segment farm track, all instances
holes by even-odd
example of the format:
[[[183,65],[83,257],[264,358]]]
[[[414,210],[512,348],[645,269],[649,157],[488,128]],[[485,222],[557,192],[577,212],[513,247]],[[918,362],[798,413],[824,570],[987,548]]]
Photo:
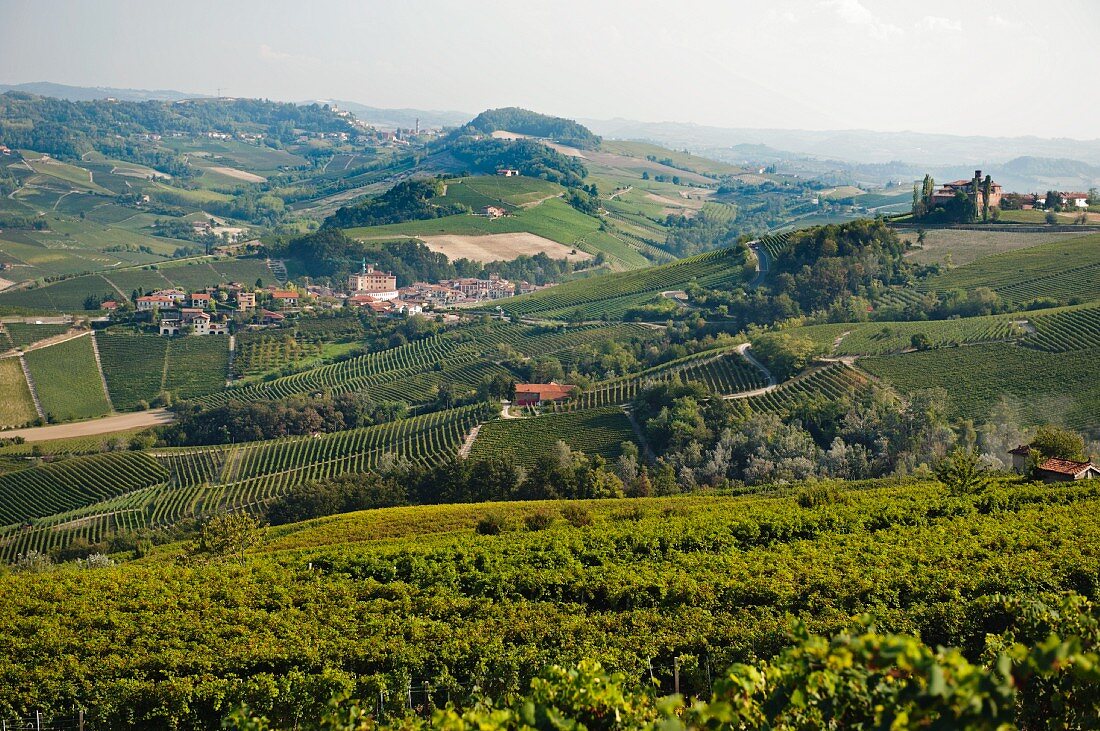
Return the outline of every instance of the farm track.
[[[109,410],[114,413],[114,408],[111,397],[110,391],[105,376],[96,338],[93,336],[91,340],[93,356],[102,385]]]
[[[766,377],[768,385],[757,389],[730,394],[723,396],[723,399],[728,400],[741,399],[763,395],[779,387],[773,375],[764,365],[748,352],[751,348],[751,343],[745,343],[738,346],[735,350],[739,355],[752,365],[759,369]]]
[[[44,418],[45,414],[38,396],[36,388],[25,359],[22,354],[18,356],[19,362],[29,389],[37,414],[39,418]]]
[[[28,442],[32,442],[108,434],[132,429],[162,425],[174,421],[174,415],[166,409],[155,409],[141,412],[123,414],[85,421],[4,431],[0,432],[0,438],[22,437]],[[32,394],[39,409],[37,398],[32,385]]]

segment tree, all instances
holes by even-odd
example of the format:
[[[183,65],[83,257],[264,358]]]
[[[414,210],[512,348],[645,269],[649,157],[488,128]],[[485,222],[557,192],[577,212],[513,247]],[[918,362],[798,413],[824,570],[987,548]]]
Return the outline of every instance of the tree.
[[[922,351],[927,350],[931,348],[931,342],[927,335],[923,333],[916,333],[911,336],[911,345],[915,350]]]
[[[1080,461],[1085,459],[1085,443],[1083,438],[1075,432],[1053,425],[1046,425],[1038,428],[1030,446],[1045,459],[1051,458]]]
[[[198,538],[188,549],[189,556],[195,558],[233,558],[243,565],[246,559],[246,552],[260,542],[260,522],[245,511],[218,514],[207,520],[202,527]]]
[[[1100,206],[1100,189],[1094,187],[1089,189],[1088,193],[1088,197],[1087,201],[1090,206]]]
[[[951,493],[957,495],[972,494],[981,492],[989,485],[990,479],[987,471],[984,466],[980,455],[975,451],[959,447],[954,450],[936,464],[936,475],[939,480],[948,487]]]
[[[1045,222],[1050,225],[1057,224],[1058,220],[1057,216],[1054,211],[1048,211],[1045,216]]]
[[[1061,194],[1055,190],[1048,190],[1045,197],[1044,206],[1048,210],[1055,211],[1059,211],[1062,209]]]
[[[990,207],[990,200],[992,185],[992,176],[987,174],[983,183],[983,222],[989,223]]]

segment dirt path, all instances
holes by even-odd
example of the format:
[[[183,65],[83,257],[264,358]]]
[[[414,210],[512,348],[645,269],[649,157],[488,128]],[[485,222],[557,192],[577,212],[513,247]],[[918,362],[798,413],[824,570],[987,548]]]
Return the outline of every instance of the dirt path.
[[[458,452],[458,457],[464,459],[469,456],[469,455],[477,436],[479,433],[482,425],[480,424],[474,426],[466,437],[464,442]]]
[[[627,187],[616,191],[610,194],[608,197],[609,200],[613,200],[617,197],[621,195],[625,194],[633,190],[633,186],[627,186]]]
[[[147,411],[125,414],[69,424],[61,424],[4,431],[0,432],[0,437],[7,438],[19,436],[30,442],[98,435],[165,424],[174,421],[174,415],[166,409],[155,409]]]
[[[845,337],[851,334],[851,330],[846,330],[839,335],[835,338],[832,347],[832,351],[834,352],[838,349]]]
[[[765,374],[768,382],[767,386],[749,391],[745,391],[723,396],[725,400],[740,399],[762,395],[776,389],[778,387],[775,379],[771,372],[750,353],[751,343],[744,343],[736,348],[736,352],[740,355],[748,362],[756,367]]]
[[[108,385],[105,376],[96,339],[93,334],[91,337],[91,341],[94,359],[100,376],[104,394],[110,411],[114,412],[114,407],[112,401]]]
[[[92,331],[88,330],[74,332],[71,331],[37,341],[22,349],[23,354],[24,353],[62,343],[74,339],[85,336],[90,335]]]

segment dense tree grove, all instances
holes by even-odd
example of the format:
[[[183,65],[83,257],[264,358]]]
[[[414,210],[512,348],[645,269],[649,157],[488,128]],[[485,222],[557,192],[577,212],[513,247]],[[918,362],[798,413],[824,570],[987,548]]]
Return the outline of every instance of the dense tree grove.
[[[439,204],[432,201],[443,194],[444,182],[437,178],[416,178],[398,183],[384,193],[351,206],[341,207],[324,221],[324,227],[345,228],[388,224],[406,221],[428,219],[468,212],[466,208],[457,204]]]
[[[446,149],[464,164],[469,166],[471,172],[494,174],[499,168],[514,168],[526,176],[547,180],[571,188],[581,187],[587,174],[585,166],[577,160],[562,154],[537,141],[524,139],[514,140],[461,136],[448,141]]]
[[[177,406],[178,421],[161,430],[161,439],[167,444],[177,446],[230,443],[265,440],[288,436],[353,429],[393,420],[405,416],[408,406],[402,402],[375,402],[366,393],[353,392],[338,395],[298,396],[279,401],[231,402],[224,406],[204,410],[195,405],[183,404]]]
[[[585,127],[572,120],[546,115],[515,107],[485,110],[467,124],[466,129],[484,134],[491,134],[496,131],[505,131],[537,137],[544,137],[583,149],[597,149],[601,139]]]

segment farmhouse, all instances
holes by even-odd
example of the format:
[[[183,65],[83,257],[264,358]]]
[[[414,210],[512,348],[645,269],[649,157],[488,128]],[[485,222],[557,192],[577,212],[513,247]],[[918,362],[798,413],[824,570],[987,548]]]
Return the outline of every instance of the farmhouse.
[[[209,306],[211,302],[211,295],[205,292],[200,293],[193,293],[190,297],[190,304],[192,308],[205,308]]]
[[[1070,206],[1080,208],[1089,208],[1089,197],[1088,193],[1076,192],[1066,192],[1061,194],[1063,206]]]
[[[508,177],[519,176],[520,174],[519,170],[512,168],[501,168],[496,171],[496,174],[501,176]]]
[[[147,295],[136,298],[136,307],[138,311],[150,311],[156,309],[175,308],[175,300],[165,296],[157,295]]]
[[[177,289],[161,289],[151,293],[155,296],[167,297],[176,302],[182,302],[188,299],[188,295],[183,290]]]
[[[100,303],[100,308],[106,311],[114,311],[118,309],[118,302],[114,300],[107,300]]]
[[[533,406],[550,402],[560,402],[566,400],[576,388],[575,386],[551,382],[547,384],[517,384],[515,393],[514,404],[518,406]]]
[[[373,266],[364,264],[360,272],[350,275],[348,281],[348,290],[354,293],[368,294],[377,300],[390,300],[398,297],[397,283],[396,276],[390,273],[375,270]]]
[[[1046,483],[1100,478],[1100,469],[1090,462],[1083,462],[1059,459],[1047,459],[1038,466],[1037,474]]]
[[[479,215],[485,216],[491,219],[495,219],[507,215],[507,210],[497,206],[488,205],[479,209]]]

